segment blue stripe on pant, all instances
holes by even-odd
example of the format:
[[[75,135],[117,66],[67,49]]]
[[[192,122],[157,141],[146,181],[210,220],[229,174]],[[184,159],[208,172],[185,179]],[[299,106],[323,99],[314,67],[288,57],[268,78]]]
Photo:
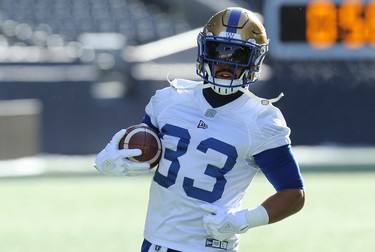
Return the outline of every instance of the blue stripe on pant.
[[[142,252],[148,252],[149,248],[151,247],[151,243],[149,242],[145,239],[144,240],[142,244],[141,251]]]
[[[145,238],[142,244],[141,251],[142,252],[148,252],[148,251],[150,248],[152,244],[148,241]],[[181,252],[176,250],[170,249],[168,249],[167,252]]]

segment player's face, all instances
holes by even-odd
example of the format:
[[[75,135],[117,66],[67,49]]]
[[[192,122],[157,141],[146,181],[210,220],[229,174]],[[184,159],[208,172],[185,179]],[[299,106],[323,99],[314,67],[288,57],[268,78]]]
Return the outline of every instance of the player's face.
[[[219,64],[214,64],[214,77],[216,78],[230,80],[234,79],[238,79],[242,72],[243,67],[238,67],[234,73],[234,69],[235,67],[231,65]],[[233,76],[233,74],[237,75],[235,76]]]

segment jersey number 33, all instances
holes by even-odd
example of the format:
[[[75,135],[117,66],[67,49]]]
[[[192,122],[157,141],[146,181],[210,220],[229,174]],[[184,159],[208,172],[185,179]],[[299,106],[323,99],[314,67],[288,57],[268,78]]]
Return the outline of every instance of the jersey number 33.
[[[216,179],[216,181],[211,192],[194,186],[194,179],[188,177],[184,177],[182,186],[187,196],[207,202],[212,203],[218,200],[222,197],[227,180],[226,181],[225,174],[227,173],[234,167],[238,155],[235,147],[229,144],[211,137],[201,141],[196,148],[199,151],[205,153],[210,149],[214,150],[226,156],[227,158],[223,167],[219,167],[209,164],[208,163],[205,169],[204,174]],[[172,136],[178,138],[177,149],[173,150],[166,148],[163,157],[171,162],[166,176],[162,174],[157,170],[154,177],[154,181],[163,187],[168,188],[176,183],[176,181],[180,168],[179,158],[186,154],[190,143],[191,136],[188,130],[180,127],[169,124],[165,124],[161,130],[161,139],[166,135]]]

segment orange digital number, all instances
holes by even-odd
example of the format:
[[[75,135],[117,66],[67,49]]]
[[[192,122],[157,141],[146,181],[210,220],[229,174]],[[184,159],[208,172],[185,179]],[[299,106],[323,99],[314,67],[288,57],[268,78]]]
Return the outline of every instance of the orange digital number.
[[[336,7],[332,0],[312,0],[306,10],[306,40],[314,47],[322,49],[328,48],[335,44],[339,39],[347,48],[359,48],[369,43],[373,47],[375,47],[375,0],[371,0],[366,4],[361,0],[343,0],[341,4]]]
[[[338,37],[337,24],[337,12],[336,7],[331,1],[327,0],[315,0],[310,4],[309,4],[306,10],[306,33],[307,41],[314,47],[322,49],[331,47],[332,45],[336,43]]]
[[[338,23],[339,27],[339,36],[344,44],[346,46],[350,48],[357,48],[361,47],[365,44],[367,39],[366,36],[366,23],[363,17],[364,9],[364,4],[359,0],[345,0],[341,5],[338,10],[339,16],[338,14],[339,19]]]
[[[371,46],[375,47],[375,0],[373,0],[369,2],[366,8],[365,14],[365,18],[367,25],[367,38],[368,42]]]

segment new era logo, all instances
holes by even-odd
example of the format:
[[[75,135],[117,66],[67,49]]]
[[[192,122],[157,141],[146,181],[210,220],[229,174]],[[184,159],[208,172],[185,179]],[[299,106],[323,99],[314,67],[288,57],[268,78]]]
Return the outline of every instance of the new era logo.
[[[197,128],[207,129],[208,127],[208,126],[204,121],[200,120],[198,125]]]

